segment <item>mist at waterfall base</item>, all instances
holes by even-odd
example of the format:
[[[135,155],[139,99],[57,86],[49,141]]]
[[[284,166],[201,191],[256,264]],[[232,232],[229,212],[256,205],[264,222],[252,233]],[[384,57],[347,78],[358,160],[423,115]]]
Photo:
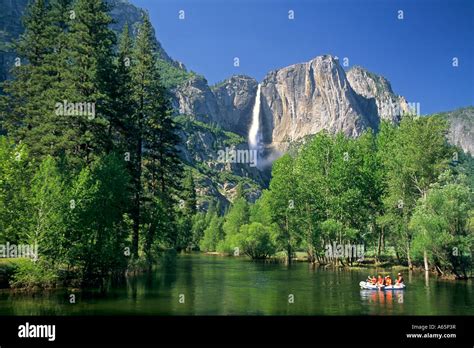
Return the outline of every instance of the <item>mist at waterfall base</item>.
[[[251,151],[255,150],[257,153],[257,168],[261,170],[265,169],[270,166],[273,162],[281,156],[281,153],[272,149],[269,153],[265,153],[265,146],[262,139],[262,133],[260,120],[261,102],[261,85],[259,82],[257,89],[254,106],[252,112],[252,120],[248,135],[248,140],[249,150]]]

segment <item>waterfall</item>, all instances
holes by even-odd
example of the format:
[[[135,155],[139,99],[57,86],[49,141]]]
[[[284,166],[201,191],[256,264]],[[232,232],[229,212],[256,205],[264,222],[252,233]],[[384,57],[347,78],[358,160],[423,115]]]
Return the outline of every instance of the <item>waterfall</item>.
[[[261,90],[261,86],[262,85],[258,84],[256,96],[252,114],[252,121],[248,136],[249,146],[250,150],[259,150],[260,140],[260,108]]]

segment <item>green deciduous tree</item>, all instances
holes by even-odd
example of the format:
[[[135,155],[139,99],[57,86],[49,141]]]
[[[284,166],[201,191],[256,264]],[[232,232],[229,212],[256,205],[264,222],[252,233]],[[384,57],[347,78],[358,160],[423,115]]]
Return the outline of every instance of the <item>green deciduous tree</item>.
[[[66,188],[56,162],[52,157],[47,156],[40,165],[31,182],[31,191],[29,199],[31,213],[31,224],[28,232],[26,236],[26,241],[32,245],[38,245],[39,254],[46,257],[51,262],[61,261],[61,238],[64,234],[65,222],[65,212],[69,204],[66,200],[67,196],[63,194]]]
[[[301,239],[301,236],[297,227],[298,217],[295,211],[300,203],[297,199],[297,191],[298,187],[294,170],[294,160],[290,155],[286,154],[273,164],[272,173],[272,179],[270,185],[271,203],[273,218],[278,225],[278,233],[276,239],[279,248],[285,251],[287,256],[287,262],[291,264],[293,254]]]
[[[13,141],[5,136],[0,136],[0,243],[4,243],[8,242],[17,244],[25,240],[26,235],[30,232],[30,212],[30,181],[33,174],[27,149],[24,145],[15,145]]]
[[[64,252],[64,262],[80,273],[80,277],[86,282],[93,280],[105,278],[110,272],[123,270],[127,262],[127,256],[124,251],[128,245],[126,241],[127,235],[122,216],[125,212],[127,196],[125,189],[128,185],[128,176],[122,160],[110,155],[93,163],[91,168],[86,167],[73,179],[68,195],[70,204],[66,212],[67,227],[61,239],[63,243],[62,248]]]
[[[406,256],[409,266],[412,267],[411,246],[413,236],[408,226],[413,211],[418,199],[425,196],[429,187],[447,167],[450,159],[450,152],[446,140],[447,125],[442,119],[405,116],[398,127],[385,125],[384,128],[394,128],[384,130],[379,137],[381,137],[379,150],[385,172],[385,179],[386,185],[384,197],[384,209],[390,223],[396,243]],[[428,267],[425,251],[425,268]]]
[[[425,251],[431,261],[441,275],[446,269],[460,278],[466,278],[468,274],[468,268],[472,260],[471,253],[474,246],[474,227],[471,220],[474,216],[474,200],[469,187],[462,183],[452,182],[443,185],[437,184],[428,190],[427,194],[418,200],[415,210],[410,222],[410,228],[414,231],[413,251],[416,256],[424,256]]]

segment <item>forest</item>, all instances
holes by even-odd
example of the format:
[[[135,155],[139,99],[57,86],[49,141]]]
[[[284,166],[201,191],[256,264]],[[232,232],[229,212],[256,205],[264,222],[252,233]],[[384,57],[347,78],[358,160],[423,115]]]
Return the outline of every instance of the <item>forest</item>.
[[[109,28],[111,20],[107,6],[103,1],[43,0],[31,2],[24,18],[25,32],[17,43],[19,57],[12,72],[15,78],[3,84],[1,100],[0,177],[0,239],[3,243],[37,245],[39,257],[34,263],[24,259],[16,269],[13,284],[20,287],[37,284],[54,285],[58,280],[77,281],[81,284],[94,284],[110,276],[122,276],[126,270],[139,270],[151,266],[156,247],[178,248],[187,243],[186,233],[190,219],[188,206],[179,209],[177,194],[185,195],[186,175],[176,149],[179,139],[167,91],[160,80],[153,29],[146,15],[134,40],[127,26],[119,39]]]
[[[318,134],[293,154],[286,154],[274,163],[269,188],[254,205],[250,205],[242,198],[238,198],[225,216],[211,215],[201,216],[208,223],[194,224],[194,234],[203,235],[200,246],[204,250],[214,250],[230,254],[235,247],[252,258],[265,258],[279,251],[284,252],[288,263],[297,251],[305,251],[308,261],[322,265],[351,266],[358,261],[350,256],[341,258],[327,253],[327,245],[363,245],[367,256],[371,256],[377,263],[392,258],[396,264],[436,271],[440,275],[453,275],[461,280],[469,277],[472,270],[472,253],[474,238],[474,215],[472,194],[472,163],[468,157],[446,141],[447,122],[439,117],[420,117],[406,115],[398,126],[383,122],[377,135],[370,130],[354,140],[341,134],[334,136],[323,132]]]
[[[180,123],[171,103],[168,86],[176,83],[163,77],[161,60],[157,56],[152,25],[146,14],[135,37],[126,25],[119,38],[109,27],[112,20],[107,6],[102,0],[38,0],[31,3],[24,18],[25,32],[15,46],[19,56],[12,71],[13,79],[3,83],[0,106],[0,244],[34,245],[38,247],[38,258],[16,260],[10,283],[12,287],[52,287],[58,285],[97,286],[109,279],[118,279],[129,273],[151,271],[159,253],[166,250],[185,252],[197,251],[235,256],[245,255],[255,260],[282,259],[291,264],[297,253],[305,253],[308,263],[344,267],[360,264],[360,260],[327,256],[326,246],[335,243],[365,245],[366,254],[378,262],[391,258],[398,264],[425,269],[462,279],[472,275],[474,236],[474,213],[472,191],[472,159],[446,141],[448,123],[441,117],[420,117],[407,115],[396,125],[383,122],[377,132],[369,130],[356,139],[322,132],[274,162],[269,186],[255,203],[249,203],[240,184],[231,206],[223,213],[216,201],[205,211],[198,210],[194,173],[178,154]]]

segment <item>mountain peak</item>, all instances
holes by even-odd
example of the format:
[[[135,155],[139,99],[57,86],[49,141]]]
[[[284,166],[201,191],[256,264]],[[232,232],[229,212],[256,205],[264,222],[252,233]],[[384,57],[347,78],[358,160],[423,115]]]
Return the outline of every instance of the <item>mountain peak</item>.
[[[376,103],[379,117],[394,122],[399,122],[402,113],[410,111],[410,107],[404,97],[395,94],[392,89],[390,82],[384,77],[371,72],[364,68],[359,66],[354,66],[347,71],[346,76],[353,90],[358,94],[368,99],[374,99]]]
[[[393,93],[393,91],[390,82],[383,76],[369,71],[365,68],[360,66],[353,66],[347,70],[347,74],[350,75],[356,76],[357,75],[362,76],[366,79],[370,79],[374,81],[376,83],[375,86],[377,88],[381,91],[378,92],[386,91],[389,93]]]

